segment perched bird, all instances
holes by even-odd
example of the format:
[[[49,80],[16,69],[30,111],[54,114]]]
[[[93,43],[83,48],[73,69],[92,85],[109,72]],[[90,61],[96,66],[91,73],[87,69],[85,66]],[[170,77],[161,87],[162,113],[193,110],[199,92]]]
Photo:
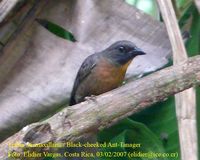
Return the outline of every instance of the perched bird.
[[[121,85],[124,79],[126,71],[129,65],[134,58],[139,55],[144,55],[145,53],[141,50],[133,43],[132,42],[123,40],[124,41],[118,41],[113,44],[104,50],[100,52],[91,55],[86,58],[82,64],[80,68],[76,77],[71,95],[71,97],[69,105],[73,105],[78,103],[84,101],[85,97],[88,97],[92,95],[98,95],[104,93],[113,89],[116,88]]]

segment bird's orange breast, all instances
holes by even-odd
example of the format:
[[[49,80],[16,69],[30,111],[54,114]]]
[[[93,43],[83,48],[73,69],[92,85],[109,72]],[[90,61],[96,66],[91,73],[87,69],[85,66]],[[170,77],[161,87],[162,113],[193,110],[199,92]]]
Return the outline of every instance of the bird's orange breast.
[[[117,66],[105,59],[99,59],[98,63],[96,65],[91,71],[89,74],[79,85],[76,92],[75,98],[77,102],[83,101],[85,97],[93,95],[99,95],[106,92],[114,89],[121,85],[124,79],[125,74],[128,67],[132,60],[131,60],[122,66]]]
[[[90,79],[93,79],[95,83],[93,87],[90,88],[93,88],[91,92],[94,92],[91,94],[95,95],[98,95],[104,93],[113,89],[116,88],[121,85],[124,79],[126,71],[128,67],[131,62],[131,60],[124,65],[122,66],[117,66],[104,59],[103,58],[92,72],[91,74],[92,78]]]

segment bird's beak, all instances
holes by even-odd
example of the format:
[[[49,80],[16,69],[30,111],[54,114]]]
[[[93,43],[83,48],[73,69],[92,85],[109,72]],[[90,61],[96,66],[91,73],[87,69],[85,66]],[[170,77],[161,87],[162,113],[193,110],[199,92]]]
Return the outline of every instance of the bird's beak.
[[[145,55],[146,53],[142,51],[135,51],[134,54],[137,55]]]
[[[146,53],[139,48],[133,48],[135,49],[130,51],[133,56],[141,55],[145,55]]]

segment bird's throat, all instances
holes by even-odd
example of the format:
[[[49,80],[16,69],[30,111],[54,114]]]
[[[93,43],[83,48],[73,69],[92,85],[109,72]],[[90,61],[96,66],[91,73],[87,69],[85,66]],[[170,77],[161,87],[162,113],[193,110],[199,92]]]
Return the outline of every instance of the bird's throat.
[[[132,59],[130,60],[126,63],[125,64],[120,66],[120,70],[122,70],[122,72],[125,72],[124,75],[126,72],[126,71],[128,67],[132,61]]]

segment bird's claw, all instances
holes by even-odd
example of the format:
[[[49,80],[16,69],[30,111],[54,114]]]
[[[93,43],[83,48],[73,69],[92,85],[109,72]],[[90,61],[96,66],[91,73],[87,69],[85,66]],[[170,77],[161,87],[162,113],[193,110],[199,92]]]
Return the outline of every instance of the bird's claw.
[[[93,95],[83,98],[87,101],[91,101],[96,102],[96,96],[94,95]]]

